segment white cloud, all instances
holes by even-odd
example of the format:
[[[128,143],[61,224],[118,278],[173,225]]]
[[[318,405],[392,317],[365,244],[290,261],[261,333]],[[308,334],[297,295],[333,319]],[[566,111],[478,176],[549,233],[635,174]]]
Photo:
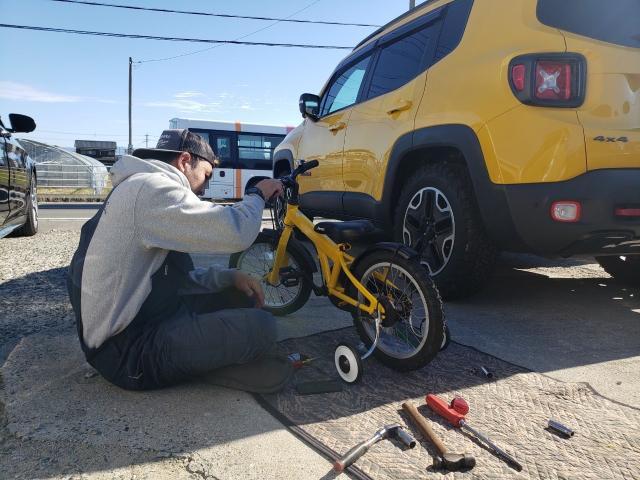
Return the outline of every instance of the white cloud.
[[[143,103],[143,106],[148,107],[153,107],[174,108],[182,112],[208,112],[219,111],[220,102],[212,102],[206,103],[178,98],[176,96],[176,99],[172,101],[163,101],[147,102]]]
[[[180,92],[175,94],[175,98],[187,98],[200,97],[205,96],[204,93],[196,91],[183,91],[185,92]]]
[[[22,101],[45,102],[50,103],[73,102],[77,102],[81,101],[81,98],[77,96],[73,96],[57,94],[37,89],[31,86],[8,81],[0,81],[0,98]]]
[[[110,103],[116,103],[116,101],[92,97],[85,97],[53,93],[33,87],[29,85],[8,81],[0,81],[0,98],[18,101],[25,101],[51,103],[64,103],[87,102]]]
[[[156,101],[149,101],[141,103],[143,107],[169,108],[186,113],[225,113],[232,112],[236,110],[256,110],[250,100],[246,97],[241,97],[229,92],[221,92],[212,97],[200,92],[187,91],[174,94],[172,99]]]

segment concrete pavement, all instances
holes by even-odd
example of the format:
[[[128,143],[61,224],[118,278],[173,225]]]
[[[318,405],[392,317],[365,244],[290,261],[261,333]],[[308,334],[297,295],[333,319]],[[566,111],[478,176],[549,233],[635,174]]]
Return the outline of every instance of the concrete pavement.
[[[332,478],[329,462],[302,443],[260,407],[250,395],[197,383],[157,392],[139,393],[123,392],[92,375],[81,356],[73,330],[66,328],[27,334],[13,350],[2,367],[0,422],[0,469],[7,478]],[[469,300],[444,305],[454,340],[564,381],[589,383],[602,395],[640,409],[640,291],[615,284],[598,265],[582,260],[547,260],[527,255],[503,255],[496,276],[487,289]],[[31,239],[2,239],[4,248],[21,248],[25,264],[13,273],[17,280],[4,276],[2,288],[10,292],[12,283],[17,281],[21,292],[30,281],[47,284],[47,269],[26,250],[42,252],[43,242],[48,242],[47,252],[62,251],[56,263],[66,265],[78,231],[43,234]],[[295,314],[279,321],[281,338],[305,335],[350,324],[349,316],[335,309],[325,298],[312,298],[308,305]],[[62,297],[56,300],[57,314],[71,317]],[[198,260],[225,264],[225,257],[214,256]],[[48,283],[56,289],[57,276]]]

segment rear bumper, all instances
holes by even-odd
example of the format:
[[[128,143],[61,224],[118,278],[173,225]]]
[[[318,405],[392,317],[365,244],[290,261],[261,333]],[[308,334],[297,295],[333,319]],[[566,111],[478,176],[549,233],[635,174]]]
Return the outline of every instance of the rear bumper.
[[[520,185],[504,185],[504,191],[514,228],[505,228],[505,232],[515,230],[520,238],[496,238],[497,242],[507,248],[512,247],[516,250],[524,249],[538,253],[567,256],[579,254],[595,255],[640,253],[640,217],[623,217],[614,215],[616,208],[640,208],[640,169],[609,169],[589,172],[564,182]],[[550,213],[552,202],[565,200],[579,201],[583,207],[580,221],[573,223],[563,223],[552,220]],[[493,236],[498,232],[492,232]]]

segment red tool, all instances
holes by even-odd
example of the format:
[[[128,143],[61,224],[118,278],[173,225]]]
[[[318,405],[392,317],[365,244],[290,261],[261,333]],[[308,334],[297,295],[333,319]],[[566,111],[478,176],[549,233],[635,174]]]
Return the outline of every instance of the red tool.
[[[496,455],[504,460],[511,466],[518,471],[522,471],[522,466],[511,456],[492,442],[485,436],[471,427],[465,420],[465,415],[469,412],[469,407],[466,401],[460,397],[455,397],[449,405],[444,401],[435,395],[431,394],[426,396],[426,403],[432,410],[447,420],[452,426],[468,430],[478,438],[485,442]]]

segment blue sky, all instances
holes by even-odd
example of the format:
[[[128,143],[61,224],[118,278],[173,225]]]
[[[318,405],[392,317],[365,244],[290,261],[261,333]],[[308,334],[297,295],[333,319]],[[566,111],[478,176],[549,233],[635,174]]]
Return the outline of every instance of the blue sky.
[[[96,37],[0,28],[0,57],[3,67],[0,71],[0,115],[23,113],[34,117],[38,126],[36,132],[23,136],[66,147],[72,146],[75,139],[113,140],[126,147],[128,140],[127,100],[128,90],[128,56],[137,61],[169,57],[211,47],[205,44]],[[301,121],[296,103],[301,92],[318,92],[335,66],[349,51],[250,46],[222,45],[204,52],[171,60],[136,64],[134,69],[133,108],[133,147],[144,146],[146,133],[152,146],[173,117],[180,117],[296,126]],[[2,23],[136,34],[230,40],[269,26],[274,22],[160,13],[68,4],[45,0],[0,0]],[[286,17],[308,6],[292,18],[382,25],[408,9],[409,0],[253,0],[221,1],[191,0],[104,0],[109,3],[253,16]],[[280,22],[243,40],[352,46],[375,29],[367,27],[297,24]]]

